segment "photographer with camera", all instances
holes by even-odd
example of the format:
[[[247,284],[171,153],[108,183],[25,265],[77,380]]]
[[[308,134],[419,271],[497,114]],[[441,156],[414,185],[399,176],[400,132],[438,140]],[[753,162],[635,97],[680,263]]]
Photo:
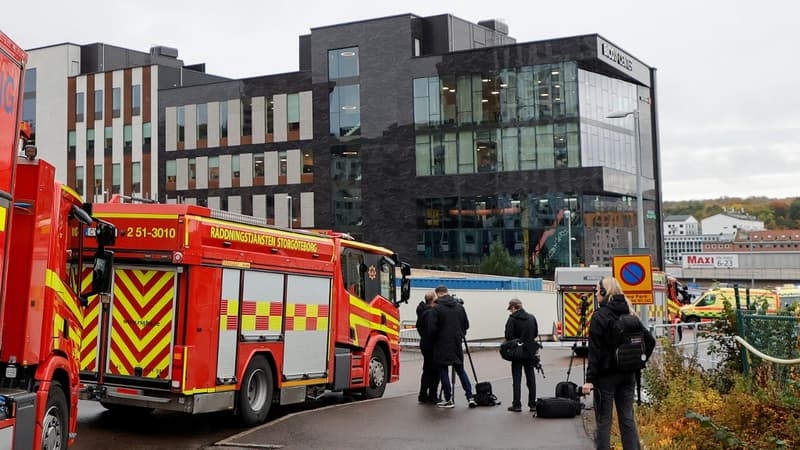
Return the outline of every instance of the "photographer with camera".
[[[521,340],[527,358],[523,360],[511,360],[513,396],[512,403],[508,410],[514,412],[521,412],[521,377],[524,370],[528,392],[528,405],[531,411],[536,411],[536,389],[535,370],[537,363],[537,353],[540,345],[535,341],[538,335],[538,323],[534,316],[524,310],[520,299],[514,297],[509,301],[507,309],[511,312],[505,326],[505,337],[506,341],[517,339]]]
[[[432,322],[431,336],[434,336],[433,343],[433,360],[439,367],[440,380],[445,399],[436,405],[441,408],[454,408],[452,387],[448,374],[448,367],[452,366],[459,378],[467,399],[470,409],[478,406],[473,397],[472,388],[469,378],[464,369],[464,358],[462,344],[469,326],[467,315],[461,301],[450,295],[446,286],[440,285],[435,288],[436,304],[434,308],[435,318]]]

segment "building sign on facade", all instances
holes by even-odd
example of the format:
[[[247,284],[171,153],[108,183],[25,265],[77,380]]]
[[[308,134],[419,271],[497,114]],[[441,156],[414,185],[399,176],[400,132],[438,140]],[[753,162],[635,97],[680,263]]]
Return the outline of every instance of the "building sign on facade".
[[[715,254],[702,253],[698,254],[683,254],[682,268],[739,268],[738,255],[734,254]]]
[[[650,71],[646,66],[631,56],[621,50],[612,44],[599,37],[597,39],[597,46],[598,60],[602,61],[618,70],[627,74],[641,83],[646,86],[650,87]]]

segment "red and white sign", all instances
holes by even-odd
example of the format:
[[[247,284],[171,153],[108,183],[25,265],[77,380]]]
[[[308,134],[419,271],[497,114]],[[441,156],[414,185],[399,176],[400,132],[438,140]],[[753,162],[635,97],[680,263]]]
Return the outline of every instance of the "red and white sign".
[[[734,254],[704,254],[683,254],[682,267],[685,268],[739,268],[738,255]]]

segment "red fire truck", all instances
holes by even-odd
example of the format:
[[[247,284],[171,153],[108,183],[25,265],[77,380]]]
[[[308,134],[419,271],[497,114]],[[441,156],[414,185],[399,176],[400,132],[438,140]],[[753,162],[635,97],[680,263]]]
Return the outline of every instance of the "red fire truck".
[[[97,252],[93,273],[93,285],[86,294],[107,293],[110,287],[113,255],[103,247],[113,244],[116,229],[110,224],[93,220],[89,205],[83,205],[77,193],[55,181],[55,168],[45,161],[37,160],[35,146],[23,143],[25,155],[18,157],[22,88],[26,53],[0,31],[0,432],[0,449],[63,449],[74,440],[77,420],[81,304],[88,300],[80,296],[80,267],[91,262],[84,258],[84,233],[90,229],[97,238]],[[23,137],[28,138],[30,127],[24,126]]]
[[[382,397],[387,383],[399,380],[399,303],[408,299],[410,292],[410,268],[388,249],[354,241],[341,234],[312,232],[271,227],[254,218],[192,205],[117,203],[96,204],[94,213],[116,224],[121,233],[116,242],[113,294],[106,305],[91,301],[84,315],[81,362],[82,398],[98,400],[110,410],[145,411],[157,409],[199,413],[232,409],[248,427],[265,421],[272,404],[300,403],[329,391],[352,391],[368,398]],[[396,268],[402,273],[401,294],[396,296]]]

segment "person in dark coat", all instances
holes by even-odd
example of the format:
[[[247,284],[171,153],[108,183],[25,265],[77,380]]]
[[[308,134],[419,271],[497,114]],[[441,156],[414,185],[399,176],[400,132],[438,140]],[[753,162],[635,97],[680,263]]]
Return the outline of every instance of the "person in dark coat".
[[[605,450],[610,448],[611,423],[614,405],[616,407],[623,450],[640,450],[640,444],[633,406],[635,386],[635,371],[621,371],[615,367],[614,354],[617,344],[616,340],[618,335],[612,327],[620,315],[632,313],[633,307],[625,296],[618,281],[608,277],[600,280],[595,288],[594,294],[599,302],[599,307],[592,315],[589,330],[588,364],[586,374],[586,382],[582,388],[582,393],[587,394],[594,389],[594,405],[596,420],[595,443],[596,449]],[[656,341],[642,324],[646,344],[652,348]]]
[[[417,317],[416,326],[418,332],[420,336],[420,349],[423,356],[423,366],[420,384],[420,389],[418,399],[420,403],[438,403],[439,370],[433,359],[433,337],[430,335],[431,323],[435,316],[434,310],[435,292],[432,291],[425,294],[424,300],[419,303],[416,310]]]
[[[448,367],[452,366],[459,378],[470,408],[478,406],[473,397],[471,383],[464,369],[462,344],[469,326],[469,321],[465,310],[460,301],[450,295],[446,287],[442,285],[435,289],[436,296],[435,319],[432,333],[434,337],[433,352],[434,361],[439,368],[440,381],[444,392],[444,399],[436,405],[442,408],[454,408],[452,393],[452,388],[448,374]]]
[[[509,302],[507,309],[511,312],[505,326],[505,340],[520,339],[523,343],[524,349],[528,359],[520,361],[511,361],[513,396],[512,403],[508,410],[514,412],[521,412],[521,377],[524,370],[528,392],[528,405],[531,411],[536,411],[536,400],[535,359],[540,345],[535,341],[538,336],[538,324],[536,318],[524,310],[521,300],[513,297]]]

